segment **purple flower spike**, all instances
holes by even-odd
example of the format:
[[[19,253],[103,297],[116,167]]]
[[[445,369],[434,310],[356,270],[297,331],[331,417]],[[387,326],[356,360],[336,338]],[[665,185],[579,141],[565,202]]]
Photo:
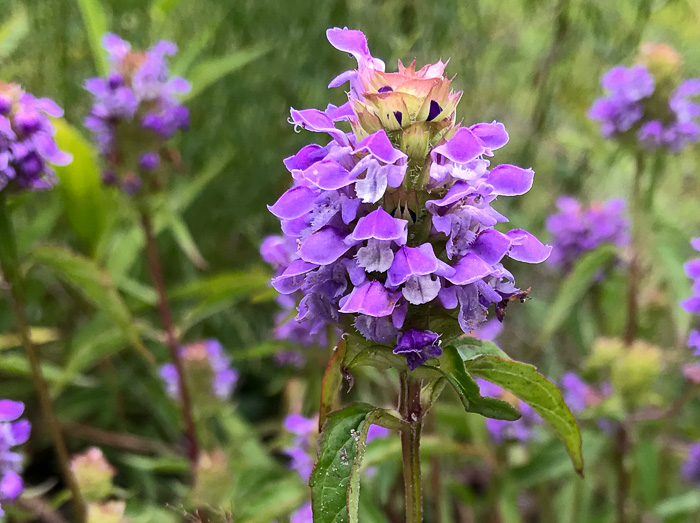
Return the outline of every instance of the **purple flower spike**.
[[[95,97],[90,114],[84,119],[84,124],[91,132],[105,163],[105,170],[113,174],[109,177],[103,177],[108,185],[120,187],[129,194],[136,194],[144,182],[148,189],[160,189],[162,173],[156,173],[161,161],[169,157],[152,151],[162,151],[166,141],[174,136],[178,130],[188,129],[189,123],[189,110],[179,102],[179,97],[189,91],[191,85],[183,78],[170,76],[167,58],[177,51],[175,44],[167,41],[160,41],[144,53],[133,52],[130,44],[114,34],[108,34],[103,37],[103,47],[107,51],[111,69],[106,77],[92,77],[85,82],[85,89]],[[138,134],[141,138],[139,143],[144,148],[123,154],[120,149],[134,145],[119,143],[120,137]],[[138,170],[151,173],[137,184],[131,175]]]
[[[683,477],[689,482],[697,486],[700,486],[700,443],[696,443],[689,446],[687,456],[681,470]]]
[[[414,370],[431,358],[441,356],[443,350],[439,345],[439,334],[429,331],[422,331],[414,329],[410,329],[399,337],[397,344],[393,351],[394,354],[401,354],[405,355],[409,369]]]
[[[416,69],[415,62],[387,74],[384,63],[371,55],[365,36],[357,30],[333,28],[326,33],[332,45],[356,58],[358,69],[342,73],[329,84],[336,87],[350,81],[348,102],[338,107],[330,104],[324,109],[291,110],[290,122],[298,130],[302,128],[328,137],[323,143],[308,145],[283,161],[294,183],[269,209],[279,219],[284,239],[266,241],[261,249],[263,257],[276,268],[272,286],[283,295],[277,300],[283,308],[275,334],[309,346],[330,326],[350,328],[358,335],[382,345],[397,344],[406,353],[411,369],[441,352],[436,342],[423,340],[424,348],[408,332],[428,332],[415,330],[435,311],[458,308],[457,321],[466,334],[474,330],[487,320],[490,306],[503,319],[503,304],[520,292],[502,261],[543,262],[551,249],[521,228],[502,233],[493,227],[509,220],[494,208],[497,198],[524,195],[533,185],[534,171],[507,164],[491,167],[491,156],[510,140],[504,126],[496,121],[463,126],[455,111],[462,93],[451,90],[451,80],[443,75],[447,64],[441,61]],[[294,305],[299,313],[292,319]]]

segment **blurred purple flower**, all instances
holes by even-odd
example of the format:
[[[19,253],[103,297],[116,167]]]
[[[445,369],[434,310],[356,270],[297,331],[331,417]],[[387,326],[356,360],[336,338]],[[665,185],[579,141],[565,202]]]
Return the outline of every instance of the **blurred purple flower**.
[[[310,502],[306,502],[290,516],[290,523],[313,523],[313,517],[312,506]]]
[[[573,412],[578,414],[588,408],[594,407],[601,403],[604,399],[612,393],[610,384],[604,384],[599,388],[594,387],[586,382],[574,372],[568,372],[563,374],[560,383],[565,402]]]
[[[20,474],[22,470],[22,459],[21,455],[13,451],[12,447],[25,443],[29,437],[31,429],[30,423],[25,420],[18,420],[24,410],[24,403],[3,399],[0,403],[0,516],[4,515],[1,504],[14,502],[20,495],[24,489],[24,484]]]
[[[58,179],[50,164],[62,166],[72,162],[72,155],[59,150],[54,137],[56,130],[49,117],[57,118],[63,116],[63,111],[53,100],[46,98],[36,98],[16,84],[5,84],[0,81],[0,191],[6,188],[12,191],[21,191],[25,190],[38,191],[49,189],[58,183]]]
[[[655,90],[656,78],[645,65],[636,65],[631,67],[615,66],[602,77],[601,84],[605,91],[605,96],[596,100],[588,113],[590,119],[600,122],[601,134],[607,138],[622,136],[636,131],[636,139],[645,148],[666,148],[672,152],[679,152],[700,139],[700,127],[697,122],[697,118],[700,114],[700,105],[690,99],[700,95],[700,79],[694,78],[683,81],[670,94]],[[659,119],[657,105],[661,105],[666,114],[663,118]]]
[[[211,393],[224,401],[229,398],[238,380],[238,371],[231,366],[231,362],[220,342],[214,339],[210,339],[205,341],[194,343],[180,348],[180,355],[186,370],[195,365],[205,364],[211,370]],[[168,394],[175,399],[179,399],[179,384],[177,371],[173,363],[161,365],[160,375],[164,382]]]
[[[542,423],[542,418],[527,404],[517,400],[514,396],[510,395],[499,386],[478,378],[476,381],[479,386],[481,395],[498,398],[513,402],[522,415],[520,419],[513,421],[500,420],[489,418],[485,418],[486,427],[492,439],[497,443],[503,443],[507,441],[512,440],[524,443],[531,440],[534,436],[534,428]]]
[[[189,91],[191,85],[182,77],[170,77],[167,57],[176,54],[177,48],[174,43],[161,40],[144,53],[132,52],[130,44],[114,34],[108,34],[103,37],[103,47],[107,51],[111,70],[106,78],[94,77],[85,81],[85,87],[95,98],[90,114],[84,119],[84,125],[91,131],[110,172],[109,185],[120,185],[128,194],[135,194],[142,187],[142,180],[135,172],[142,174],[158,169],[162,159],[161,152],[163,143],[178,131],[189,127],[189,110],[179,102],[179,97]],[[136,137],[137,140],[126,141],[127,136]],[[134,164],[128,163],[132,157],[137,159]],[[124,150],[132,147],[137,150]],[[156,185],[149,183],[149,187]]]
[[[689,446],[686,460],[682,466],[681,471],[684,478],[697,486],[700,486],[700,443],[696,443]]]
[[[573,197],[563,196],[557,200],[558,212],[547,218],[546,227],[552,238],[553,249],[548,263],[568,272],[582,255],[604,244],[609,243],[620,247],[625,246],[629,243],[629,224],[627,219],[624,215],[625,203],[622,199],[612,199],[602,204],[593,204],[589,207],[585,207]]]

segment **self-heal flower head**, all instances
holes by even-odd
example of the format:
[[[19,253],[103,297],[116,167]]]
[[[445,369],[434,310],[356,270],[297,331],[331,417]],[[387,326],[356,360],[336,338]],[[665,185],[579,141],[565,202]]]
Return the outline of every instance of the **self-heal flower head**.
[[[624,200],[618,199],[611,199],[603,203],[594,203],[589,206],[585,206],[572,197],[564,196],[557,200],[558,212],[548,217],[546,227],[552,238],[553,252],[547,262],[567,272],[582,255],[607,243],[622,247],[629,243],[629,222],[624,214],[625,206]]]
[[[284,259],[285,266],[272,280],[273,288],[298,302],[296,320],[312,336],[325,331],[329,325],[358,334],[404,356],[410,370],[441,354],[437,333],[424,320],[437,315],[450,316],[468,333],[485,322],[490,305],[501,320],[509,300],[523,296],[503,262],[509,259],[530,263],[543,262],[552,250],[522,228],[501,232],[494,227],[509,220],[491,206],[497,198],[522,195],[532,187],[534,171],[509,164],[491,166],[491,157],[509,141],[504,125],[494,122],[463,126],[455,114],[461,93],[452,91],[443,61],[419,69],[399,63],[398,72],[386,72],[384,62],[372,56],[365,37],[360,31],[334,28],[326,32],[331,45],[357,59],[357,69],[344,72],[331,82],[331,88],[349,83],[348,102],[339,107],[329,105],[324,111],[313,109],[291,110],[290,122],[298,128],[330,137],[322,144],[309,144],[284,161],[294,183],[269,209],[280,221],[284,237],[267,244],[263,254],[268,260]],[[283,246],[293,247],[286,255]]]
[[[517,408],[521,415],[520,419],[513,421],[509,421],[489,418],[485,418],[486,427],[492,439],[497,443],[503,443],[507,441],[516,441],[521,443],[525,443],[533,439],[535,434],[534,430],[538,425],[542,424],[542,418],[527,404],[519,400],[514,396],[497,385],[488,382],[479,378],[475,381],[478,383],[481,395],[498,398],[510,402]]]
[[[104,181],[106,185],[118,185],[129,194],[136,194],[144,187],[150,190],[158,190],[164,183],[166,173],[160,167],[171,155],[165,145],[166,141],[174,136],[176,132],[189,126],[189,110],[179,102],[180,95],[188,93],[191,85],[183,78],[169,76],[168,57],[177,53],[177,46],[172,42],[161,40],[144,53],[132,51],[131,45],[114,34],[108,34],[103,37],[103,47],[107,51],[110,64],[110,71],[106,78],[94,77],[85,81],[85,87],[94,97],[94,102],[89,116],[85,118],[84,124],[92,133],[105,162]]]
[[[692,293],[690,297],[681,302],[681,306],[686,312],[700,317],[700,257],[687,262],[683,267],[688,277],[693,280]],[[687,344],[692,350],[694,356],[700,356],[700,327],[692,330],[689,336]],[[700,251],[700,237],[692,239],[691,244],[696,251]]]
[[[25,443],[29,438],[31,426],[28,421],[19,419],[24,410],[24,405],[20,402],[3,399],[0,403],[0,516],[4,515],[2,504],[11,503],[17,499],[24,490],[24,483],[20,475],[22,471],[22,456],[12,449],[16,446]]]
[[[36,98],[16,84],[7,84],[0,82],[0,190],[19,191],[29,190],[40,191],[49,189],[58,183],[58,179],[50,164],[61,166],[69,164],[72,160],[72,155],[59,150],[54,137],[56,130],[49,117],[57,118],[63,116],[63,110],[50,98]]]
[[[700,140],[700,125],[697,120],[700,115],[700,105],[692,99],[700,95],[700,79],[679,80],[680,57],[670,46],[659,44],[643,45],[639,64],[629,67],[618,65],[606,72],[600,80],[606,95],[594,102],[588,113],[589,118],[600,123],[601,134],[606,138],[619,138],[629,143],[634,142],[645,149],[665,149],[675,153]]]
[[[212,395],[224,400],[229,398],[238,380],[238,371],[231,366],[231,362],[220,342],[214,339],[193,343],[180,348],[180,357],[183,362],[188,379],[192,381],[193,393],[201,392],[203,396]],[[180,395],[177,370],[172,362],[161,366],[160,375],[164,382],[169,395],[178,400]]]

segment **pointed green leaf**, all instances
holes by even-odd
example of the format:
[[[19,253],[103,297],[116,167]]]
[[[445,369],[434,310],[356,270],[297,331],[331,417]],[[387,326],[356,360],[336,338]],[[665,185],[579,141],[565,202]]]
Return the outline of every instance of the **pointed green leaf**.
[[[26,10],[19,3],[19,7],[13,10],[12,15],[6,16],[0,28],[0,60],[4,59],[12,54],[29,32],[29,27]]]
[[[101,41],[103,35],[108,31],[107,24],[107,18],[99,0],[76,0],[82,16],[97,71],[100,76],[105,76],[109,71],[105,52],[102,48]]]
[[[104,228],[106,220],[106,208],[94,150],[87,140],[74,128],[63,120],[55,120],[54,124],[56,128],[56,140],[60,149],[72,154],[74,160],[68,165],[54,167],[61,182],[57,188],[63,199],[65,212],[71,225],[78,235],[90,248],[94,248]]]
[[[36,249],[33,254],[34,259],[50,269],[63,279],[80,290],[118,326],[132,345],[149,361],[153,361],[153,356],[143,345],[135,325],[134,319],[124,302],[109,274],[101,268],[92,260],[62,247],[54,246],[43,246]]]
[[[605,245],[581,257],[562,285],[555,299],[545,317],[546,319],[544,327],[540,335],[539,344],[546,342],[564,323],[593,283],[599,271],[614,260],[617,250],[613,245]]]
[[[514,406],[507,402],[499,399],[481,395],[478,385],[466,370],[464,361],[455,347],[449,346],[444,348],[439,367],[432,367],[442,374],[454,388],[461,400],[466,411],[480,414],[486,417],[512,421],[521,418],[520,412]]]
[[[583,469],[582,444],[580,431],[574,415],[564,401],[561,393],[555,385],[538,372],[534,366],[492,355],[483,355],[464,362],[468,373],[495,384],[510,392],[533,408],[544,419],[551,424],[557,434],[563,442],[577,472],[582,475]]]
[[[401,421],[387,411],[362,403],[355,403],[341,410],[335,411],[329,414],[320,436],[319,457],[311,476],[310,483],[312,491],[312,504],[315,523],[357,522],[359,501],[359,479],[362,459],[365,453],[367,432],[373,423],[396,428],[400,427]]]
[[[209,59],[201,62],[189,75],[189,79],[192,83],[192,90],[182,98],[187,101],[197,96],[207,88],[229,74],[237,70],[251,62],[261,57],[273,48],[268,45],[259,45],[251,48],[240,50],[223,57]]]

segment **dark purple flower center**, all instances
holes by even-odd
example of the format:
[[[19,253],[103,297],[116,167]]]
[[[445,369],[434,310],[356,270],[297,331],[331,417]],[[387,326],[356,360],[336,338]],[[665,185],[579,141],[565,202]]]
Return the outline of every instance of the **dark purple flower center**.
[[[431,121],[437,117],[442,111],[441,107],[435,100],[431,100],[430,104],[429,113],[427,117],[427,121]]]

